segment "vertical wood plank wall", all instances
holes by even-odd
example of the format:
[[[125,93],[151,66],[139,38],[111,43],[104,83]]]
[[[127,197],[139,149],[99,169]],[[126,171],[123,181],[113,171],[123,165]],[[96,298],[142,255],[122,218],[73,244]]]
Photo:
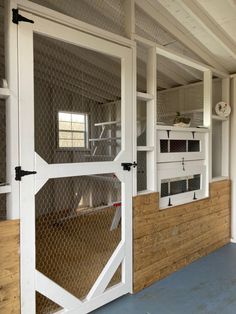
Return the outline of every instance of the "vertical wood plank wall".
[[[153,193],[134,197],[133,204],[134,248],[134,293],[165,277],[175,271],[189,264],[200,257],[204,256],[230,242],[230,202],[231,196],[229,180],[210,183],[210,197],[196,202],[163,210],[159,210],[158,205],[158,193]]]
[[[0,224],[0,314],[16,314],[20,313],[19,283],[19,220],[9,220],[7,221],[1,221]]]

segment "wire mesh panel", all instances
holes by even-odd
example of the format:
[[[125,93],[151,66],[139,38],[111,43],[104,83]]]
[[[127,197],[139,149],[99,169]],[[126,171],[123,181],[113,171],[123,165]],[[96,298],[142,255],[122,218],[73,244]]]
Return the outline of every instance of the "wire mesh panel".
[[[41,157],[49,163],[61,163],[82,162],[114,160],[121,148],[121,65],[120,60],[92,51],[38,35],[34,35],[34,53],[35,119],[35,150]]]
[[[36,293],[36,313],[39,314],[52,314],[57,312],[62,309],[59,305],[55,303],[41,294],[37,292]]]
[[[147,152],[143,151],[138,151],[137,154],[137,190],[138,192],[147,190]]]
[[[141,36],[159,44],[166,46],[177,52],[200,61],[204,62],[196,53],[185,46],[174,37],[168,30],[163,28],[160,24],[137,5],[135,7],[135,23],[136,21],[135,29],[135,33]]]
[[[218,78],[215,78],[212,83],[212,112],[213,116],[212,125],[212,157],[213,155],[212,162],[212,174],[213,178],[222,176],[222,143],[223,139],[222,135],[223,125],[221,124],[225,123],[221,120],[217,120],[217,114],[215,108],[217,104],[217,103],[222,101],[222,79]]]
[[[212,162],[212,176],[213,178],[222,176],[222,152],[222,142],[223,138],[222,137],[222,121],[214,120],[212,122],[212,157],[213,155]]]
[[[169,77],[163,81],[168,85],[166,89],[161,88],[159,83],[157,94],[157,123],[167,125],[184,125],[193,127],[202,126],[203,122],[203,75],[201,72],[189,67],[160,56],[158,56],[157,73],[157,77],[164,74]]]
[[[147,142],[146,135],[146,124],[147,110],[147,106],[145,101],[143,101],[137,100],[137,145],[140,146],[145,146]]]
[[[6,194],[0,194],[0,220],[6,220]]]
[[[121,240],[121,183],[114,174],[101,174],[97,175],[54,179],[50,179],[46,184],[38,193],[35,198],[36,210],[36,268],[46,276],[77,297],[83,299],[88,293]],[[121,278],[118,271],[111,284],[113,285],[119,282]],[[37,304],[39,309],[44,306],[39,302]]]
[[[64,14],[74,18],[93,25],[111,32],[121,35],[125,36],[125,9],[124,0],[56,0],[58,1],[50,0],[31,0],[31,1]]]

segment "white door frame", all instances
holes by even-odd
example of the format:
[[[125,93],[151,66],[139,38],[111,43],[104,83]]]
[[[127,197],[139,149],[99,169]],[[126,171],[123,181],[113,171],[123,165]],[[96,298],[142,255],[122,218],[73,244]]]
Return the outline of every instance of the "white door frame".
[[[132,172],[122,171],[121,162],[133,162],[132,122],[134,102],[133,63],[133,52],[131,48],[121,46],[54,22],[26,12],[19,13],[34,21],[34,24],[26,23],[19,23],[18,28],[19,87],[19,117],[20,139],[20,166],[26,170],[37,170],[37,175],[24,177],[20,185],[21,249],[21,310],[22,314],[35,313],[35,289],[63,307],[67,313],[86,313],[124,294],[132,292]],[[122,138],[121,151],[114,161],[104,162],[50,165],[46,163],[34,152],[34,95],[33,72],[33,32],[116,57],[121,59],[122,76],[121,81],[122,90],[121,97],[122,119],[123,123],[121,128]],[[85,175],[100,173],[110,173],[114,171],[122,183],[122,239],[115,251],[84,301],[79,300],[46,277],[42,274],[35,270],[35,224],[34,195],[49,178]],[[122,261],[122,282],[104,292],[110,280]]]

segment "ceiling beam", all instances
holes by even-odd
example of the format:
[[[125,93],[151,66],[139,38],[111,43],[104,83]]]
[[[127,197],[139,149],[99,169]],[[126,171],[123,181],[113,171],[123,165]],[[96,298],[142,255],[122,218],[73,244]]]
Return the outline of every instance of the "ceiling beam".
[[[205,30],[211,35],[212,35],[219,44],[230,53],[230,54],[236,61],[236,45],[233,41],[224,30],[220,27],[218,23],[216,22],[209,16],[208,15],[203,7],[195,1],[191,0],[177,0],[177,1],[183,9],[189,13],[194,19],[198,21]]]
[[[189,33],[177,20],[176,18],[169,13],[167,9],[166,9],[159,3],[155,0],[145,0],[147,1],[139,0],[135,0],[137,5],[141,8],[167,31],[170,33],[178,40],[192,51],[207,63],[214,67],[215,69],[226,72],[225,68],[216,60],[214,55],[203,45]]]

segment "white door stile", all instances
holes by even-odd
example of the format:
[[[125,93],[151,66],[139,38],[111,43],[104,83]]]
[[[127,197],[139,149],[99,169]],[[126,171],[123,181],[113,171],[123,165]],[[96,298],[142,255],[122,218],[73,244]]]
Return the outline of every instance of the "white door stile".
[[[33,31],[32,24],[28,23],[18,25],[18,35],[19,89],[19,118],[20,140],[20,164],[22,169],[35,170],[34,153],[34,108],[33,104],[34,100],[34,87],[32,78],[33,72]],[[34,274],[35,266],[35,215],[34,192],[35,179],[34,176],[28,176],[24,178],[24,184],[20,184],[20,215],[21,221],[20,225],[21,265],[21,314],[35,313],[35,278]]]
[[[132,183],[132,172],[124,171],[121,166],[121,162],[133,162],[133,140],[132,135],[133,125],[131,121],[133,116],[133,98],[135,94],[133,82],[133,50],[81,32],[24,12],[19,13],[34,21],[34,24],[26,23],[19,23],[18,29],[19,51],[19,79],[20,101],[20,143],[21,167],[25,170],[36,170],[38,174],[22,178],[20,194],[21,214],[21,286],[22,314],[36,313],[35,291],[39,290],[42,294],[58,303],[57,294],[63,293],[64,289],[53,283],[50,279],[36,271],[35,266],[35,211],[34,196],[49,179],[74,176],[89,175],[100,173],[115,173],[121,182],[122,188],[122,218],[121,241],[111,258],[85,300],[81,301],[65,291],[64,295],[65,307],[61,312],[72,313],[86,313],[127,293],[132,292],[132,194],[133,190]],[[34,113],[33,38],[33,32],[109,55],[120,58],[122,71],[121,82],[122,91],[121,98],[121,114],[122,124],[121,128],[122,140],[121,151],[114,161],[66,164],[49,164],[34,152]],[[107,285],[120,264],[122,264],[122,282],[113,287],[106,290]]]

